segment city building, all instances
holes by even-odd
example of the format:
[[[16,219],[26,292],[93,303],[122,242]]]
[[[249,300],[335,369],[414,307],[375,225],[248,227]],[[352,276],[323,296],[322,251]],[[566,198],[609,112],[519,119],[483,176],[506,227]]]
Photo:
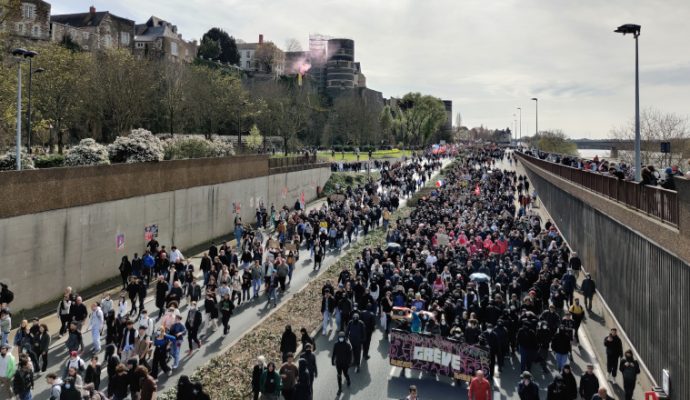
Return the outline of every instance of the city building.
[[[259,34],[259,39],[257,43],[238,43],[237,47],[240,57],[240,68],[246,72],[263,74],[267,74],[277,78],[285,73],[286,57],[284,52],[275,46],[273,54],[261,54],[261,47],[266,45],[270,42],[264,42],[264,38],[263,34]]]
[[[443,100],[444,105],[446,114],[446,121],[443,126],[442,129],[444,132],[448,133],[452,132],[453,128],[452,119],[453,112],[452,107],[452,100]]]
[[[5,20],[0,23],[0,32],[6,32],[11,36],[34,40],[50,40],[50,15],[51,5],[45,1],[39,0],[23,0],[20,4],[19,9],[13,10],[5,9],[0,4],[0,15],[7,13]]]
[[[192,41],[187,41],[183,39],[181,34],[178,33],[176,26],[169,22],[153,16],[145,23],[136,25],[135,30],[133,55],[141,58],[146,57],[154,59],[162,59],[173,62],[178,62],[183,61],[189,63],[193,62],[196,56],[198,47],[196,40]]]
[[[91,51],[120,48],[132,51],[134,47],[135,25],[134,21],[114,15],[107,11],[97,12],[95,7],[91,6],[89,12],[72,14],[52,15],[50,19],[50,31],[52,41],[61,42],[67,38],[84,50]]]

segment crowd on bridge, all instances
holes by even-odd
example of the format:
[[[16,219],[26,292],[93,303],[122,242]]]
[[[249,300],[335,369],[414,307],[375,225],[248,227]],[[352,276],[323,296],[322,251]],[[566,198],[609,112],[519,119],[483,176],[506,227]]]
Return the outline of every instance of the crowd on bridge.
[[[634,166],[623,162],[616,162],[604,159],[597,156],[591,159],[534,150],[527,150],[525,153],[543,160],[548,161],[578,169],[607,176],[615,177],[621,180],[626,180],[631,181],[635,179],[635,170]],[[690,171],[684,173],[678,165],[674,165],[659,169],[653,165],[642,165],[641,176],[642,184],[648,186],[659,186],[665,189],[676,191],[675,177],[684,177],[690,179]]]
[[[377,162],[381,172],[380,182],[370,180],[365,186],[344,188],[319,208],[309,210],[299,201],[292,207],[256,207],[256,225],[244,224],[239,216],[235,217],[234,241],[212,245],[202,256],[198,268],[175,246],[168,248],[151,236],[144,253],[122,258],[119,267],[123,289],[112,297],[107,293],[88,308],[74,288],[67,287],[55,311],[60,321],[59,338],[65,337],[63,358],[54,361],[47,358],[53,337],[47,326],[37,318],[22,321],[14,337],[10,339],[12,292],[3,284],[0,302],[4,303],[0,315],[2,338],[0,357],[0,398],[10,398],[13,394],[22,400],[31,399],[35,379],[42,374],[48,383],[51,399],[155,399],[158,377],[161,372],[170,375],[178,368],[185,343],[187,354],[198,350],[209,336],[222,327],[224,336],[230,331],[230,316],[244,302],[266,301],[266,306],[275,305],[289,288],[301,248],[308,248],[314,269],[320,269],[327,252],[337,253],[347,244],[381,226],[387,229],[393,211],[399,206],[401,198],[409,196],[426,182],[441,165],[439,157],[429,154],[398,162]],[[191,397],[179,397],[186,399],[206,398],[203,389],[182,375],[177,393],[196,393]],[[145,306],[145,298],[152,292],[157,310],[150,313]],[[276,389],[264,378],[260,387],[266,398]],[[49,363],[59,366],[57,373],[46,373]],[[278,385],[289,392],[289,381]],[[288,362],[288,351],[284,351],[283,362]],[[108,377],[101,381],[102,372]]]

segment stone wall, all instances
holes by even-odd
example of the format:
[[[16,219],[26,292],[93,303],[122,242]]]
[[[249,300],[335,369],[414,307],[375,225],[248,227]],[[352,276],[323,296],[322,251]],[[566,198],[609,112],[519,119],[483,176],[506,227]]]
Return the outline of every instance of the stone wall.
[[[238,211],[244,222],[254,222],[256,208],[262,200],[268,208],[273,203],[277,208],[285,204],[293,206],[303,193],[307,203],[317,197],[317,187],[322,187],[330,176],[330,169],[323,165],[295,172],[269,174],[267,160],[252,166],[255,161],[248,158],[233,169],[227,158],[50,170],[21,172],[32,178],[22,180],[10,173],[2,173],[0,183],[0,192],[12,195],[0,201],[0,260],[0,280],[9,284],[15,294],[14,310],[31,308],[57,298],[64,287],[69,285],[80,290],[118,275],[117,267],[122,255],[142,254],[145,246],[144,227],[156,223],[159,231],[158,242],[169,247],[176,244],[183,252],[189,248],[232,233],[234,212]],[[35,172],[46,172],[52,178],[41,183],[35,179]],[[117,249],[117,235],[124,235],[124,248]]]

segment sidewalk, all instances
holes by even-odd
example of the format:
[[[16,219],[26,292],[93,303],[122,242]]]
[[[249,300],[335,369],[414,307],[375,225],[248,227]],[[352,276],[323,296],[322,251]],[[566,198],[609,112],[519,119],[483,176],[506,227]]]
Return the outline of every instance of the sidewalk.
[[[591,344],[594,356],[591,362],[595,367],[600,384],[605,384],[608,392],[612,397],[623,399],[624,395],[621,373],[613,382],[606,380],[605,368],[606,364],[606,355],[603,342],[612,327],[616,327],[623,342],[624,351],[631,346],[622,328],[616,323],[615,319],[599,293],[597,292],[592,301],[592,311],[586,313],[586,318],[583,322],[579,331],[579,337]],[[645,390],[650,390],[654,386],[649,378],[643,371],[638,377],[633,398],[635,400],[643,400]],[[531,209],[539,215],[544,223],[549,220],[556,225],[554,220],[540,201],[541,207]],[[522,164],[513,163],[512,168],[519,175],[528,176]],[[583,264],[583,273],[578,275],[578,287],[582,284],[587,266]],[[584,298],[578,289],[575,293],[575,297],[580,299],[580,303],[584,305]],[[578,250],[571,247],[566,237],[563,239],[571,250],[577,252]]]

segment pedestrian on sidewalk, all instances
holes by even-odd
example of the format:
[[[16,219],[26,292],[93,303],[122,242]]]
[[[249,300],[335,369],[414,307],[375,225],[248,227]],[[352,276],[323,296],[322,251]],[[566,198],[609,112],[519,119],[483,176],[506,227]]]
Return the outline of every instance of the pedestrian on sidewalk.
[[[291,325],[286,325],[286,326],[281,338],[280,349],[284,362],[287,361],[287,354],[296,352],[297,346],[297,339],[296,335],[292,330]]]
[[[86,305],[84,304],[81,296],[77,296],[73,305],[70,307],[71,321],[76,324],[78,330],[81,332],[85,321],[88,315],[88,311]]]
[[[266,361],[264,356],[257,356],[257,363],[254,365],[252,373],[252,380],[251,385],[252,383],[253,400],[258,400],[261,392],[261,381],[263,374],[266,369]]]
[[[69,293],[65,293],[62,300],[59,303],[57,309],[57,313],[60,320],[61,324],[59,332],[59,337],[61,337],[65,334],[68,329],[70,320],[71,312],[72,300]]]
[[[94,355],[91,359],[89,364],[86,368],[84,376],[84,384],[92,384],[94,389],[97,391],[99,390],[101,381],[101,364],[99,364],[97,355]]]
[[[34,376],[32,368],[29,363],[29,357],[20,357],[17,370],[12,379],[12,389],[18,400],[32,400],[32,394],[31,392],[34,386]]]
[[[127,293],[131,304],[131,309],[129,313],[130,316],[134,315],[137,311],[137,298],[140,292],[139,288],[139,284],[137,278],[130,275],[128,284],[126,288]]]
[[[619,368],[622,375],[624,384],[625,400],[632,400],[636,382],[637,377],[640,373],[639,361],[635,360],[633,354],[631,350],[626,350],[624,357],[620,362]]]
[[[153,341],[154,353],[152,364],[152,371],[151,375],[156,380],[158,376],[159,368],[163,370],[169,377],[172,372],[166,361],[168,353],[170,347],[175,345],[175,337],[166,333],[165,329],[161,328],[157,336]]]
[[[121,276],[122,282],[122,290],[125,290],[127,287],[129,278],[132,274],[132,265],[129,260],[127,255],[124,255],[121,260],[121,262],[118,268]]]
[[[536,383],[532,381],[532,375],[529,371],[524,371],[521,376],[521,380],[518,386],[517,390],[520,400],[540,400],[539,387]]]
[[[293,400],[295,391],[295,387],[299,371],[297,366],[294,363],[294,354],[291,352],[287,354],[287,359],[285,363],[280,367],[279,373],[281,378],[282,386],[281,392],[285,400]]]
[[[221,319],[223,327],[223,336],[228,334],[230,328],[229,324],[229,320],[234,310],[235,306],[230,296],[230,293],[225,293],[218,305],[218,308],[221,315]]]
[[[584,279],[581,285],[581,290],[585,300],[585,306],[588,312],[591,312],[592,308],[592,303],[593,297],[596,292],[596,285],[590,274],[586,274]]]
[[[282,383],[281,378],[279,374],[275,369],[275,365],[273,362],[269,362],[266,369],[263,371],[260,383],[262,396],[261,399],[272,400],[278,400],[280,396],[282,387]]]
[[[165,282],[165,278],[163,275],[159,275],[156,285],[156,297],[155,302],[156,306],[159,311],[158,318],[157,316],[157,321],[160,320],[163,315],[166,304],[166,299],[167,293],[169,289],[167,282]]]
[[[604,340],[604,345],[606,349],[607,363],[607,376],[609,380],[616,378],[619,365],[618,364],[619,360],[623,355],[622,340],[618,337],[616,328],[612,328],[609,335]]]
[[[12,327],[11,318],[10,314],[8,310],[4,308],[0,310],[0,333],[1,337],[0,341],[0,345],[5,345],[9,343],[9,337]]]
[[[70,323],[69,327],[68,336],[67,341],[66,339],[65,345],[68,351],[71,352],[75,351],[79,352],[83,351],[83,340],[82,333],[78,329],[76,323]]]
[[[173,360],[173,364],[172,368],[177,369],[179,365],[179,358],[181,347],[184,341],[184,336],[186,332],[185,326],[182,322],[182,315],[176,315],[175,319],[175,323],[171,326],[169,330],[169,334],[175,338],[175,342],[172,344],[170,349]]]
[[[201,343],[198,338],[198,334],[202,324],[202,317],[201,312],[197,309],[197,305],[196,301],[190,302],[190,306],[185,324],[187,330],[189,349],[188,353],[191,353],[193,349],[193,344],[196,343],[198,348],[201,348]]]
[[[611,397],[607,395],[607,389],[603,387],[602,387],[600,389],[599,387],[597,394],[594,395],[591,400],[615,400]]]

